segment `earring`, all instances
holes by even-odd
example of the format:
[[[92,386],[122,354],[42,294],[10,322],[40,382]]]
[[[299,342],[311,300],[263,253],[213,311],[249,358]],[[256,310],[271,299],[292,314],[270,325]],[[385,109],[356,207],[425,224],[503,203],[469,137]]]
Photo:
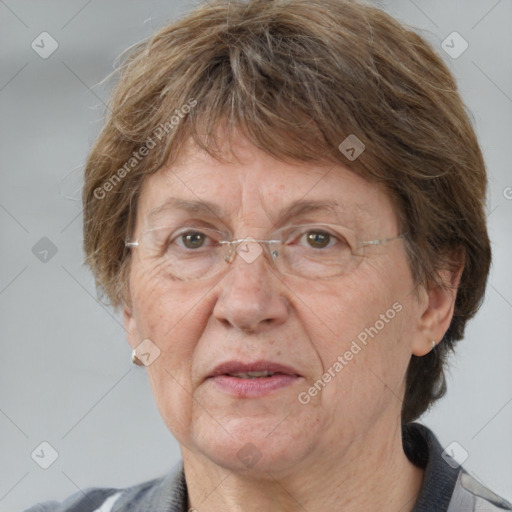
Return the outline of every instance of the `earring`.
[[[132,363],[139,366],[144,366],[143,362],[138,358],[136,354],[136,350],[134,349],[132,352],[131,359]]]
[[[436,343],[433,339],[432,341],[432,349],[433,351],[436,347]]]

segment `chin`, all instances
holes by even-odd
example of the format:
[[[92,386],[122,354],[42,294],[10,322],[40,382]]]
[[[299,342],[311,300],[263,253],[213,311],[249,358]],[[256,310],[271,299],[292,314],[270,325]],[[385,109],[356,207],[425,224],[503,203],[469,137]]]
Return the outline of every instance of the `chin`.
[[[239,417],[223,423],[224,428],[215,423],[196,430],[195,450],[199,449],[206,457],[219,466],[234,472],[251,473],[252,475],[286,471],[295,467],[298,462],[305,456],[306,449],[299,449],[304,443],[304,439],[298,439],[299,429],[295,433],[282,429],[275,428],[283,418],[275,418],[273,422],[263,418],[257,418]],[[303,430],[299,435],[304,436]]]

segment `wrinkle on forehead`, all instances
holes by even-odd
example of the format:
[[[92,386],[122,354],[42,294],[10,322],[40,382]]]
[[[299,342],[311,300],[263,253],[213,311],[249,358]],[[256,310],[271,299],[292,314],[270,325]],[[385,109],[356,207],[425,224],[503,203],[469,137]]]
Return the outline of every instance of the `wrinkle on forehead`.
[[[222,162],[192,144],[169,166],[165,166],[147,178],[146,188],[156,192],[157,199],[145,201],[147,210],[151,209],[150,217],[156,211],[166,209],[169,202],[182,200],[182,209],[216,219],[228,227],[234,222],[264,228],[261,221],[263,213],[271,228],[297,216],[322,216],[321,222],[338,223],[354,229],[368,223],[370,229],[379,229],[384,212],[375,206],[382,203],[383,187],[376,183],[370,182],[341,165],[337,166],[320,162],[282,162],[242,139],[234,160]],[[339,182],[340,194],[333,195],[333,186],[325,186],[325,180],[332,182],[336,174],[343,179],[334,179],[337,188]],[[183,187],[183,197],[175,192],[177,185]],[[276,178],[267,179],[269,170],[275,173]],[[163,197],[161,190],[168,190],[169,194]],[[296,170],[296,177],[290,178]]]

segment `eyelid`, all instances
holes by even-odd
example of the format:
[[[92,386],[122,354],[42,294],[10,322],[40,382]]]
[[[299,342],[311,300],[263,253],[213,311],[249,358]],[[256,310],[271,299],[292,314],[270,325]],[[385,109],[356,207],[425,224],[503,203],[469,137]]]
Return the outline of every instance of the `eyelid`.
[[[171,233],[170,240],[174,240],[183,235],[189,233],[199,233],[203,234],[216,241],[226,240],[226,234],[218,230],[212,228],[200,227],[188,226],[184,226]]]
[[[193,232],[209,232],[214,233],[225,234],[225,233],[217,229],[205,226],[187,225],[183,225],[174,231],[173,233],[181,233],[190,231]]]
[[[325,231],[334,235],[344,236],[343,230],[346,230],[347,234],[351,232],[350,229],[340,225],[333,225],[326,223],[309,223],[305,224],[296,224],[288,226],[285,226],[277,230],[275,233],[278,233],[290,231],[300,231],[304,232],[311,231]]]
[[[306,224],[299,224],[282,228],[283,232],[281,236],[282,243],[292,243],[300,240],[309,231],[322,231],[327,233],[331,237],[331,241],[345,245],[351,248],[356,247],[356,242],[352,231],[344,226],[325,223],[310,223]],[[291,229],[291,232],[286,233],[286,229]]]

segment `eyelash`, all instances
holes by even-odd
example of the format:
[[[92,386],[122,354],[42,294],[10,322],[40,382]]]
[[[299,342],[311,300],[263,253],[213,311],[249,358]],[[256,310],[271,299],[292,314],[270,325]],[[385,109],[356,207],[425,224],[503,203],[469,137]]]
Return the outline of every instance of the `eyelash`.
[[[177,240],[182,240],[184,236],[189,235],[201,234],[206,236],[207,240],[212,238],[207,235],[205,235],[202,231],[196,230],[187,230],[176,235],[169,239],[168,243],[167,241],[167,246],[176,241]],[[181,248],[186,249],[188,248],[180,246]]]
[[[323,249],[333,247],[332,241],[346,243],[342,236],[333,233],[325,229],[317,228],[319,229],[309,229],[299,233],[290,240],[289,245],[293,245],[300,241],[310,233],[314,233],[323,235],[327,235],[330,239],[328,245]],[[181,249],[195,250],[185,247],[183,241],[183,237],[189,235],[204,235],[208,239],[212,240],[212,238],[199,229],[195,229],[185,228],[185,230],[173,234],[166,242],[165,248],[167,249],[172,243],[176,243]],[[206,246],[201,244],[200,248],[204,248]],[[182,243],[178,243],[179,240]]]

